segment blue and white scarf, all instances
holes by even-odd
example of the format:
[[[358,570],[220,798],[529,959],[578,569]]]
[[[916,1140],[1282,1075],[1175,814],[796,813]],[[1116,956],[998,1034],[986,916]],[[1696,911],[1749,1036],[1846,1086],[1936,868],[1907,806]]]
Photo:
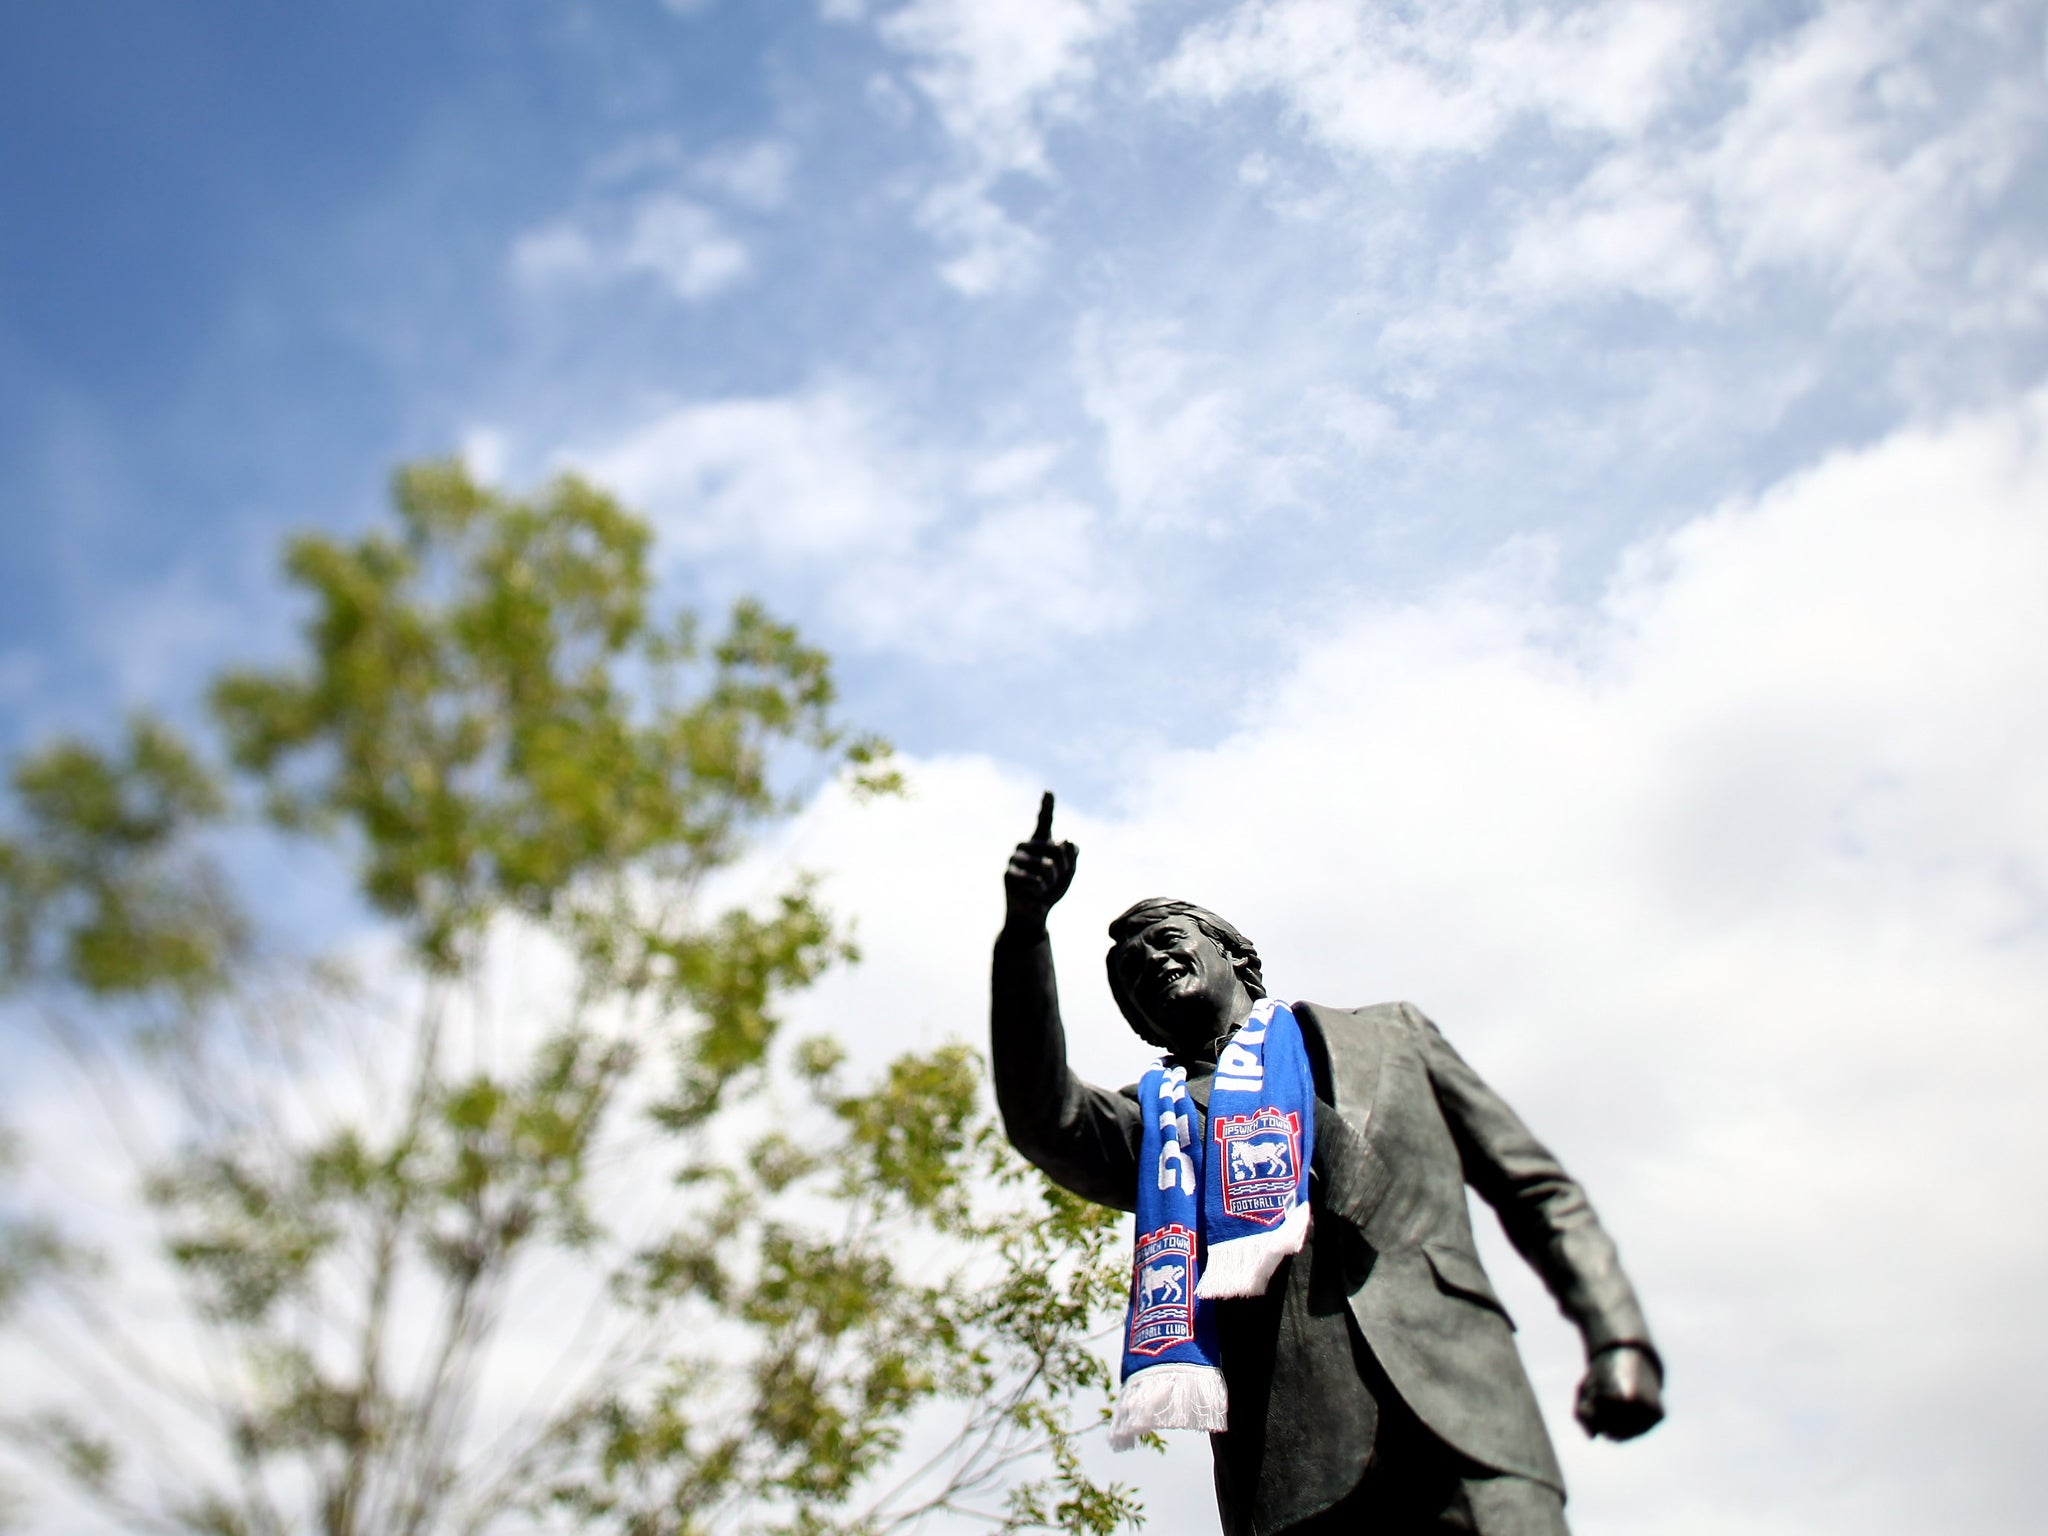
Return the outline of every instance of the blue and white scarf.
[[[1135,1254],[1120,1393],[1109,1434],[1112,1449],[1128,1450],[1147,1432],[1168,1429],[1225,1430],[1229,1401],[1219,1365],[1214,1300],[1262,1294],[1282,1260],[1301,1250],[1309,1225],[1308,1178],[1314,1139],[1314,1090],[1299,1025],[1285,1004],[1263,997],[1224,1047],[1213,1078],[1206,1129],[1187,1091],[1185,1069],[1163,1061],[1145,1074],[1138,1096],[1145,1118],[1140,1154]]]

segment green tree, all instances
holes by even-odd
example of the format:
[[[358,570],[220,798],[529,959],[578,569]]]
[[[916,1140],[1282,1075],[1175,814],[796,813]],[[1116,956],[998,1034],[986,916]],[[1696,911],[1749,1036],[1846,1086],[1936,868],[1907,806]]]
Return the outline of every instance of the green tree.
[[[948,1510],[1022,1528],[1107,1532],[1138,1515],[1126,1492],[1084,1473],[1075,1437],[1099,1422],[1109,1377],[1092,1340],[1122,1300],[1104,1217],[1020,1168],[992,1124],[964,1049],[901,1057],[873,1084],[851,1086],[832,1040],[783,1038],[780,1003],[854,950],[801,874],[763,899],[718,901],[718,876],[835,775],[863,795],[899,789],[887,745],[840,722],[828,658],[749,602],[714,635],[654,603],[647,525],[575,477],[521,500],[484,488],[455,463],[427,463],[396,476],[397,527],[352,542],[311,534],[291,541],[285,567],[311,608],[292,664],[228,672],[210,690],[212,753],[155,720],[134,720],[116,749],[66,739],[16,761],[12,831],[0,839],[0,955],[12,1022],[34,1021],[105,1112],[44,1155],[120,1149],[141,1175],[134,1220],[71,1233],[15,1195],[0,1226],[0,1327],[41,1391],[9,1390],[0,1430],[35,1478],[58,1478],[118,1527],[226,1536],[380,1536],[497,1530],[884,1532]],[[376,919],[342,956],[304,957],[257,916],[347,873]]]

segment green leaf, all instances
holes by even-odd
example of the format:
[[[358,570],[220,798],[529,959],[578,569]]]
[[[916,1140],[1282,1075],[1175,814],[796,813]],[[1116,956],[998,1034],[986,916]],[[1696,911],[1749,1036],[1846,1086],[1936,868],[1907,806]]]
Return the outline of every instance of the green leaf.
[[[99,1000],[165,994],[191,1001],[219,992],[247,948],[246,926],[198,842],[224,815],[223,789],[192,748],[161,723],[140,715],[129,722],[123,751],[111,754],[79,739],[62,739],[18,758],[11,777],[20,826],[14,837],[0,838],[0,952],[6,980],[17,987],[69,987]]]

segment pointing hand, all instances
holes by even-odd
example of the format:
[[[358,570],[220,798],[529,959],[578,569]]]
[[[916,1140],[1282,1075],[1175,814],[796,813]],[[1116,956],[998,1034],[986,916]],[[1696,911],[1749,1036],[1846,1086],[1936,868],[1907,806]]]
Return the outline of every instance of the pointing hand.
[[[1074,877],[1078,853],[1074,843],[1052,841],[1053,795],[1049,790],[1042,795],[1037,821],[1030,839],[1017,845],[1006,870],[1007,926],[1027,930],[1042,929],[1048,910],[1064,896]]]

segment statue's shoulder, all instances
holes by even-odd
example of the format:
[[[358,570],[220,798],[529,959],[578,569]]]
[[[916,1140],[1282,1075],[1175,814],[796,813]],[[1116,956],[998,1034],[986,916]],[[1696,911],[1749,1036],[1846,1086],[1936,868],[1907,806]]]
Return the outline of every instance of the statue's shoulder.
[[[1300,1002],[1291,1005],[1306,1032],[1319,1037],[1332,1059],[1341,1060],[1348,1058],[1376,1059],[1392,1040],[1412,1039],[1418,1032],[1421,1015],[1409,1003],[1396,1001],[1349,1008]]]
[[[1303,1003],[1293,1005],[1319,1086],[1328,1084],[1334,1105],[1361,1110],[1374,1104],[1379,1095],[1383,1064],[1390,1056],[1409,1057],[1417,1048],[1414,1010],[1405,1003],[1391,1002],[1350,1008]]]
[[[1298,1017],[1306,1018],[1325,1032],[1356,1033],[1381,1030],[1409,1031],[1416,1028],[1420,1015],[1410,1003],[1396,1001],[1349,1008],[1342,1008],[1308,1002],[1298,1002],[1291,1005]]]

